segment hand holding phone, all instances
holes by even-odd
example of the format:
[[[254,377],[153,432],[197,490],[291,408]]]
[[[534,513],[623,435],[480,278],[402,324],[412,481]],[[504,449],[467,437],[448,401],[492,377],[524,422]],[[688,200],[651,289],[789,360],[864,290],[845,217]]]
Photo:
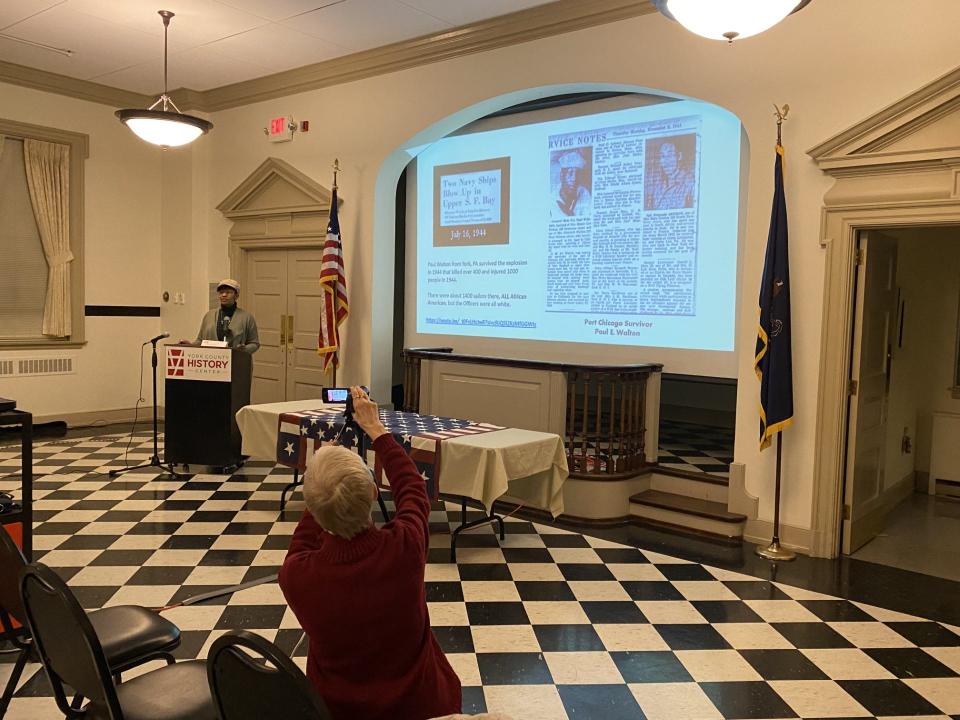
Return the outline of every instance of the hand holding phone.
[[[352,419],[373,441],[387,432],[379,417],[379,410],[377,404],[370,399],[365,388],[358,386],[350,387],[350,393],[345,411],[348,420]]]

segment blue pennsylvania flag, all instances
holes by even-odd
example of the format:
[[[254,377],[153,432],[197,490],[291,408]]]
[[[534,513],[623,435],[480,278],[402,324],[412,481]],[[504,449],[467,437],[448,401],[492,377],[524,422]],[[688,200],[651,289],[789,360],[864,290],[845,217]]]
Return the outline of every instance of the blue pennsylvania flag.
[[[787,219],[783,175],[784,149],[779,143],[776,148],[774,197],[759,297],[759,324],[755,355],[755,370],[760,381],[760,450],[769,447],[774,435],[793,423],[793,408],[790,293]]]

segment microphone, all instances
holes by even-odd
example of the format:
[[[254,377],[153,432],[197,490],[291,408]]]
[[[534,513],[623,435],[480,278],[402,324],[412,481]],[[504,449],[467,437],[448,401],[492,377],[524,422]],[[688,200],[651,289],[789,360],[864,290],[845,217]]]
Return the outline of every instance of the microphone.
[[[155,343],[162,339],[170,337],[170,332],[163,332],[155,337],[148,341],[147,342],[151,343]]]

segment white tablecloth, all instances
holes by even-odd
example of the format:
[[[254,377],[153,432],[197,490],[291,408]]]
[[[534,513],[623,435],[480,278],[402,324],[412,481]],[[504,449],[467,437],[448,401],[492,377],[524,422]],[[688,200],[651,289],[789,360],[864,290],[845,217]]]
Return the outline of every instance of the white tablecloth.
[[[503,430],[472,436],[444,440],[442,444],[440,493],[469,497],[480,501],[489,510],[496,499],[507,493],[525,505],[548,510],[555,518],[564,510],[562,486],[569,473],[563,441],[558,435],[521,429],[509,428]]]
[[[441,453],[440,492],[445,494],[465,497],[479,501],[490,511],[494,501],[506,493],[526,505],[547,510],[555,517],[563,512],[562,486],[568,475],[568,467],[562,438],[555,434],[511,428],[492,432],[444,440]],[[319,409],[342,409],[343,405],[325,405],[317,399],[247,406],[237,413],[237,422],[242,435],[242,453],[253,458],[275,461],[279,416],[283,413]]]

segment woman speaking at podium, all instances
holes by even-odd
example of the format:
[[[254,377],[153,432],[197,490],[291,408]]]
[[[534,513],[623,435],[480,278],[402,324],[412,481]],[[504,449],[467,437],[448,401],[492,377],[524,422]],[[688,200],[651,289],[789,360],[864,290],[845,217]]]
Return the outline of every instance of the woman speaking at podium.
[[[228,278],[220,281],[217,290],[220,306],[207,312],[203,318],[196,341],[211,340],[226,341],[232,348],[245,350],[251,354],[257,351],[260,345],[256,321],[252,314],[236,306],[241,286],[237,280]]]

